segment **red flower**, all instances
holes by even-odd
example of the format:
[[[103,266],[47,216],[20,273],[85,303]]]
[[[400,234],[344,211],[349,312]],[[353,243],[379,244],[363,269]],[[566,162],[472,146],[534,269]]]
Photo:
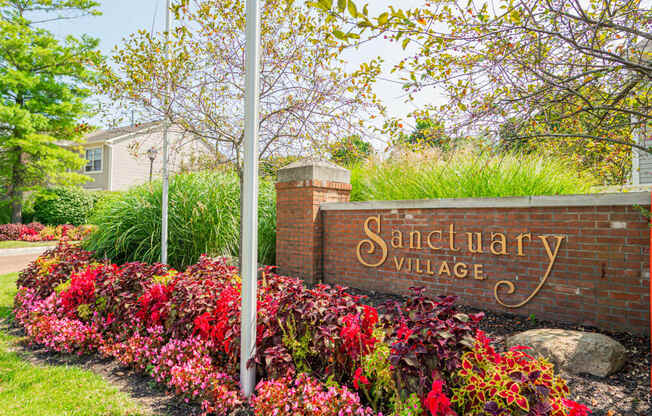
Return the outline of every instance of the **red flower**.
[[[425,406],[430,412],[432,416],[455,416],[456,414],[450,407],[450,401],[443,392],[443,382],[440,380],[435,380],[432,385],[432,390],[428,394],[424,402]]]
[[[562,399],[562,403],[567,407],[569,412],[567,416],[586,416],[590,413],[592,413],[590,409],[583,405],[568,399]]]
[[[342,319],[342,326],[340,330],[340,335],[343,340],[343,348],[352,358],[356,359],[360,356],[369,353],[373,348],[377,341],[373,336],[373,328],[378,319],[377,311],[372,307],[363,308],[363,316],[352,314],[345,315]]]
[[[208,338],[210,335],[210,323],[212,320],[209,313],[208,312],[196,317],[194,320],[195,334],[198,333],[204,338]]]
[[[402,342],[408,339],[413,333],[413,331],[406,326],[405,322],[403,322],[397,331],[397,341],[395,342]]]
[[[360,385],[369,385],[370,383],[366,376],[362,374],[362,370],[363,369],[359,368],[355,371],[354,377],[353,384],[356,390],[360,390]]]

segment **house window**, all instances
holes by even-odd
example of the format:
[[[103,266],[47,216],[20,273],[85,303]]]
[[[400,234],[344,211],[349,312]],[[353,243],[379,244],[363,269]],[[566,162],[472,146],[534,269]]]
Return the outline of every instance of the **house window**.
[[[92,149],[86,149],[86,157],[87,163],[85,167],[85,172],[98,172],[102,171],[102,148],[96,148]]]

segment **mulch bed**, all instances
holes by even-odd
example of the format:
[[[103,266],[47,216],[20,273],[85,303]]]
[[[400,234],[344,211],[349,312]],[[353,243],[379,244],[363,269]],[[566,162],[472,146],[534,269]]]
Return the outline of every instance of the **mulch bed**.
[[[627,349],[628,357],[624,368],[617,373],[605,378],[601,378],[586,374],[579,375],[563,374],[569,385],[573,399],[590,407],[593,411],[592,416],[635,416],[652,415],[651,372],[650,338],[626,333],[613,333],[593,327],[588,327],[561,321],[556,322],[532,319],[513,314],[481,310],[485,313],[485,317],[480,323],[479,327],[496,341],[495,347],[499,350],[504,349],[504,340],[507,336],[532,329],[547,328],[554,328],[602,333],[611,337],[620,342]],[[350,290],[354,294],[367,296],[366,303],[376,306],[391,300],[404,301],[404,297],[362,290]],[[459,310],[466,313],[476,313],[482,311],[477,309],[460,305]]]

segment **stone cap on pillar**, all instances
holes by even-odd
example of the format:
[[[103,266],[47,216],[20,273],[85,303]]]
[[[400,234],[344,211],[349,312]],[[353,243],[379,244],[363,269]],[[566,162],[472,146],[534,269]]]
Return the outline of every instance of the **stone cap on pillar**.
[[[310,181],[315,182],[326,182],[350,184],[350,179],[351,175],[350,171],[329,161],[317,159],[303,159],[292,163],[278,170],[277,183],[298,182]]]

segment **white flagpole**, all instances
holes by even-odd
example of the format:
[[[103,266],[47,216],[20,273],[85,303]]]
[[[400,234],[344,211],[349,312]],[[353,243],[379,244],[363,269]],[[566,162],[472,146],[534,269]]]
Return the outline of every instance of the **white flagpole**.
[[[245,124],[242,213],[242,219],[241,270],[242,276],[241,339],[240,381],[243,394],[248,397],[254,392],[256,378],[256,370],[254,365],[248,366],[249,362],[255,356],[256,346],[257,267],[258,181],[258,135],[259,101],[260,13],[258,0],[246,0],[246,44],[245,63],[246,71],[245,86],[246,90],[245,103]]]
[[[168,260],[168,221],[169,177],[168,154],[168,133],[169,125],[167,112],[167,108],[165,108],[166,113],[164,118],[163,149],[162,200],[162,213],[161,236],[161,263],[166,264]],[[169,46],[171,26],[171,0],[166,0],[166,43],[165,48],[166,70],[166,76],[169,76],[169,70],[170,50]],[[167,107],[169,103],[169,96],[170,90],[169,85],[169,81],[166,81],[166,89],[164,102],[164,106]]]

